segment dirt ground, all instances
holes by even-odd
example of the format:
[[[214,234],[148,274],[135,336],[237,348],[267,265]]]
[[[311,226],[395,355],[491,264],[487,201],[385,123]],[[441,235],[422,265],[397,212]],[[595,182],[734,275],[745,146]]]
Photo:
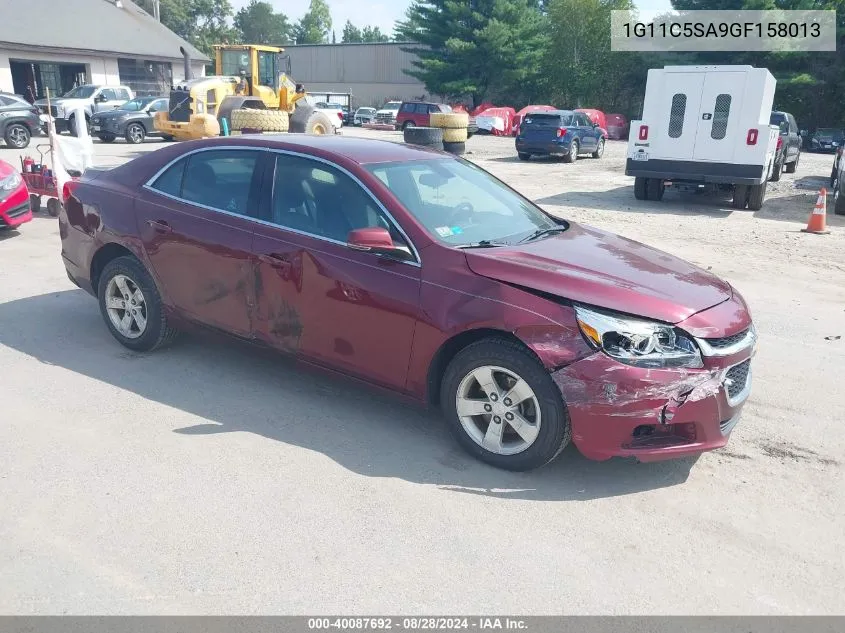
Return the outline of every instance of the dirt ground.
[[[512,139],[478,136],[469,141],[467,156],[560,217],[606,229],[679,255],[725,278],[746,297],[761,336],[750,399],[726,449],[689,460],[647,465],[587,462],[570,448],[552,466],[527,474],[503,473],[480,464],[460,452],[435,418],[348,384],[305,374],[292,365],[226,343],[189,340],[151,357],[128,353],[109,337],[94,300],[69,285],[61,265],[56,222],[43,216],[0,239],[0,490],[5,516],[0,532],[0,613],[204,613],[845,614],[845,542],[843,462],[845,458],[845,269],[845,219],[828,213],[829,236],[801,233],[832,165],[832,156],[803,153],[797,173],[770,184],[765,205],[759,212],[731,210],[728,200],[668,192],[662,202],[636,201],[624,171],[625,143],[611,141],[602,160],[583,158],[574,163],[517,160]],[[162,145],[151,139],[142,146],[96,145],[99,165],[113,165]],[[400,140],[398,133],[345,129],[344,134]],[[3,149],[0,158],[15,163],[16,153]]]

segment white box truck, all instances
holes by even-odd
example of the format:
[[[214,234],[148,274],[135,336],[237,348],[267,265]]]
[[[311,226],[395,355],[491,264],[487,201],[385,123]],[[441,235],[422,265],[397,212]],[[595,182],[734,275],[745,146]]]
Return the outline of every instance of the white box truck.
[[[769,125],[776,83],[769,70],[747,66],[669,66],[648,71],[642,119],[631,122],[625,174],[635,178],[635,198],[645,200],[661,200],[666,187],[699,191],[709,187],[733,191],[733,208],[761,209],[777,146],[778,127]]]

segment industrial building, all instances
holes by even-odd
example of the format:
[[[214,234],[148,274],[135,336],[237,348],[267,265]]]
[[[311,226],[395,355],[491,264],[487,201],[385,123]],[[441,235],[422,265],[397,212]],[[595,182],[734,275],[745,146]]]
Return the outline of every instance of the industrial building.
[[[432,97],[421,82],[402,71],[415,68],[411,63],[417,59],[415,54],[401,50],[414,44],[389,42],[391,43],[293,45],[285,47],[290,56],[293,76],[297,82],[305,84],[307,90],[314,93],[329,92],[351,94],[353,107],[369,106],[378,107],[390,100],[420,100]]]
[[[155,0],[146,0],[152,14],[130,0],[0,0],[0,14],[7,18],[0,20],[0,91],[14,92],[32,100],[44,97],[48,88],[51,95],[60,95],[81,84],[126,85],[138,94],[159,94],[167,91],[174,81],[181,81],[184,77],[183,63],[179,48],[185,47],[192,59],[192,74],[201,76],[209,59],[158,21],[154,14],[158,5]]]

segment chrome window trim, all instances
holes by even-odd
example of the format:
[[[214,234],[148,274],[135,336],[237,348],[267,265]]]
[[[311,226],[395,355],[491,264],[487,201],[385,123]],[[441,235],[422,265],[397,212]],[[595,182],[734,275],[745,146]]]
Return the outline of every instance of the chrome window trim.
[[[345,242],[319,235],[283,226],[255,217],[243,215],[197,203],[156,189],[153,185],[167,170],[178,162],[200,152],[226,150],[252,151],[288,155],[312,160],[336,169],[348,176],[363,189],[407,242],[415,259],[414,261],[398,259],[392,260],[399,263],[421,267],[422,261],[418,249],[405,231],[383,204],[359,178],[340,165],[329,160],[309,154],[290,150],[264,147],[220,145],[216,146],[199,148],[179,156],[170,161],[145,182],[141,187],[158,195],[203,209],[246,220],[262,225],[342,246],[349,248]]]
[[[752,324],[742,339],[727,347],[721,348],[716,348],[712,346],[703,338],[696,338],[695,340],[699,347],[703,356],[708,357],[724,357],[731,356],[750,347],[754,347],[757,340],[757,336],[756,327]]]

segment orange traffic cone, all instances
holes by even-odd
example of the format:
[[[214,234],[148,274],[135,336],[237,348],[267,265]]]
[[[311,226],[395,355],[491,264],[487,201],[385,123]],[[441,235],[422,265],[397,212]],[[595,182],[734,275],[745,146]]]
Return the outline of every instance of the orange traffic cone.
[[[827,234],[831,232],[826,229],[826,198],[827,192],[825,188],[821,188],[817,201],[808,221],[808,225],[802,232],[818,234]]]

